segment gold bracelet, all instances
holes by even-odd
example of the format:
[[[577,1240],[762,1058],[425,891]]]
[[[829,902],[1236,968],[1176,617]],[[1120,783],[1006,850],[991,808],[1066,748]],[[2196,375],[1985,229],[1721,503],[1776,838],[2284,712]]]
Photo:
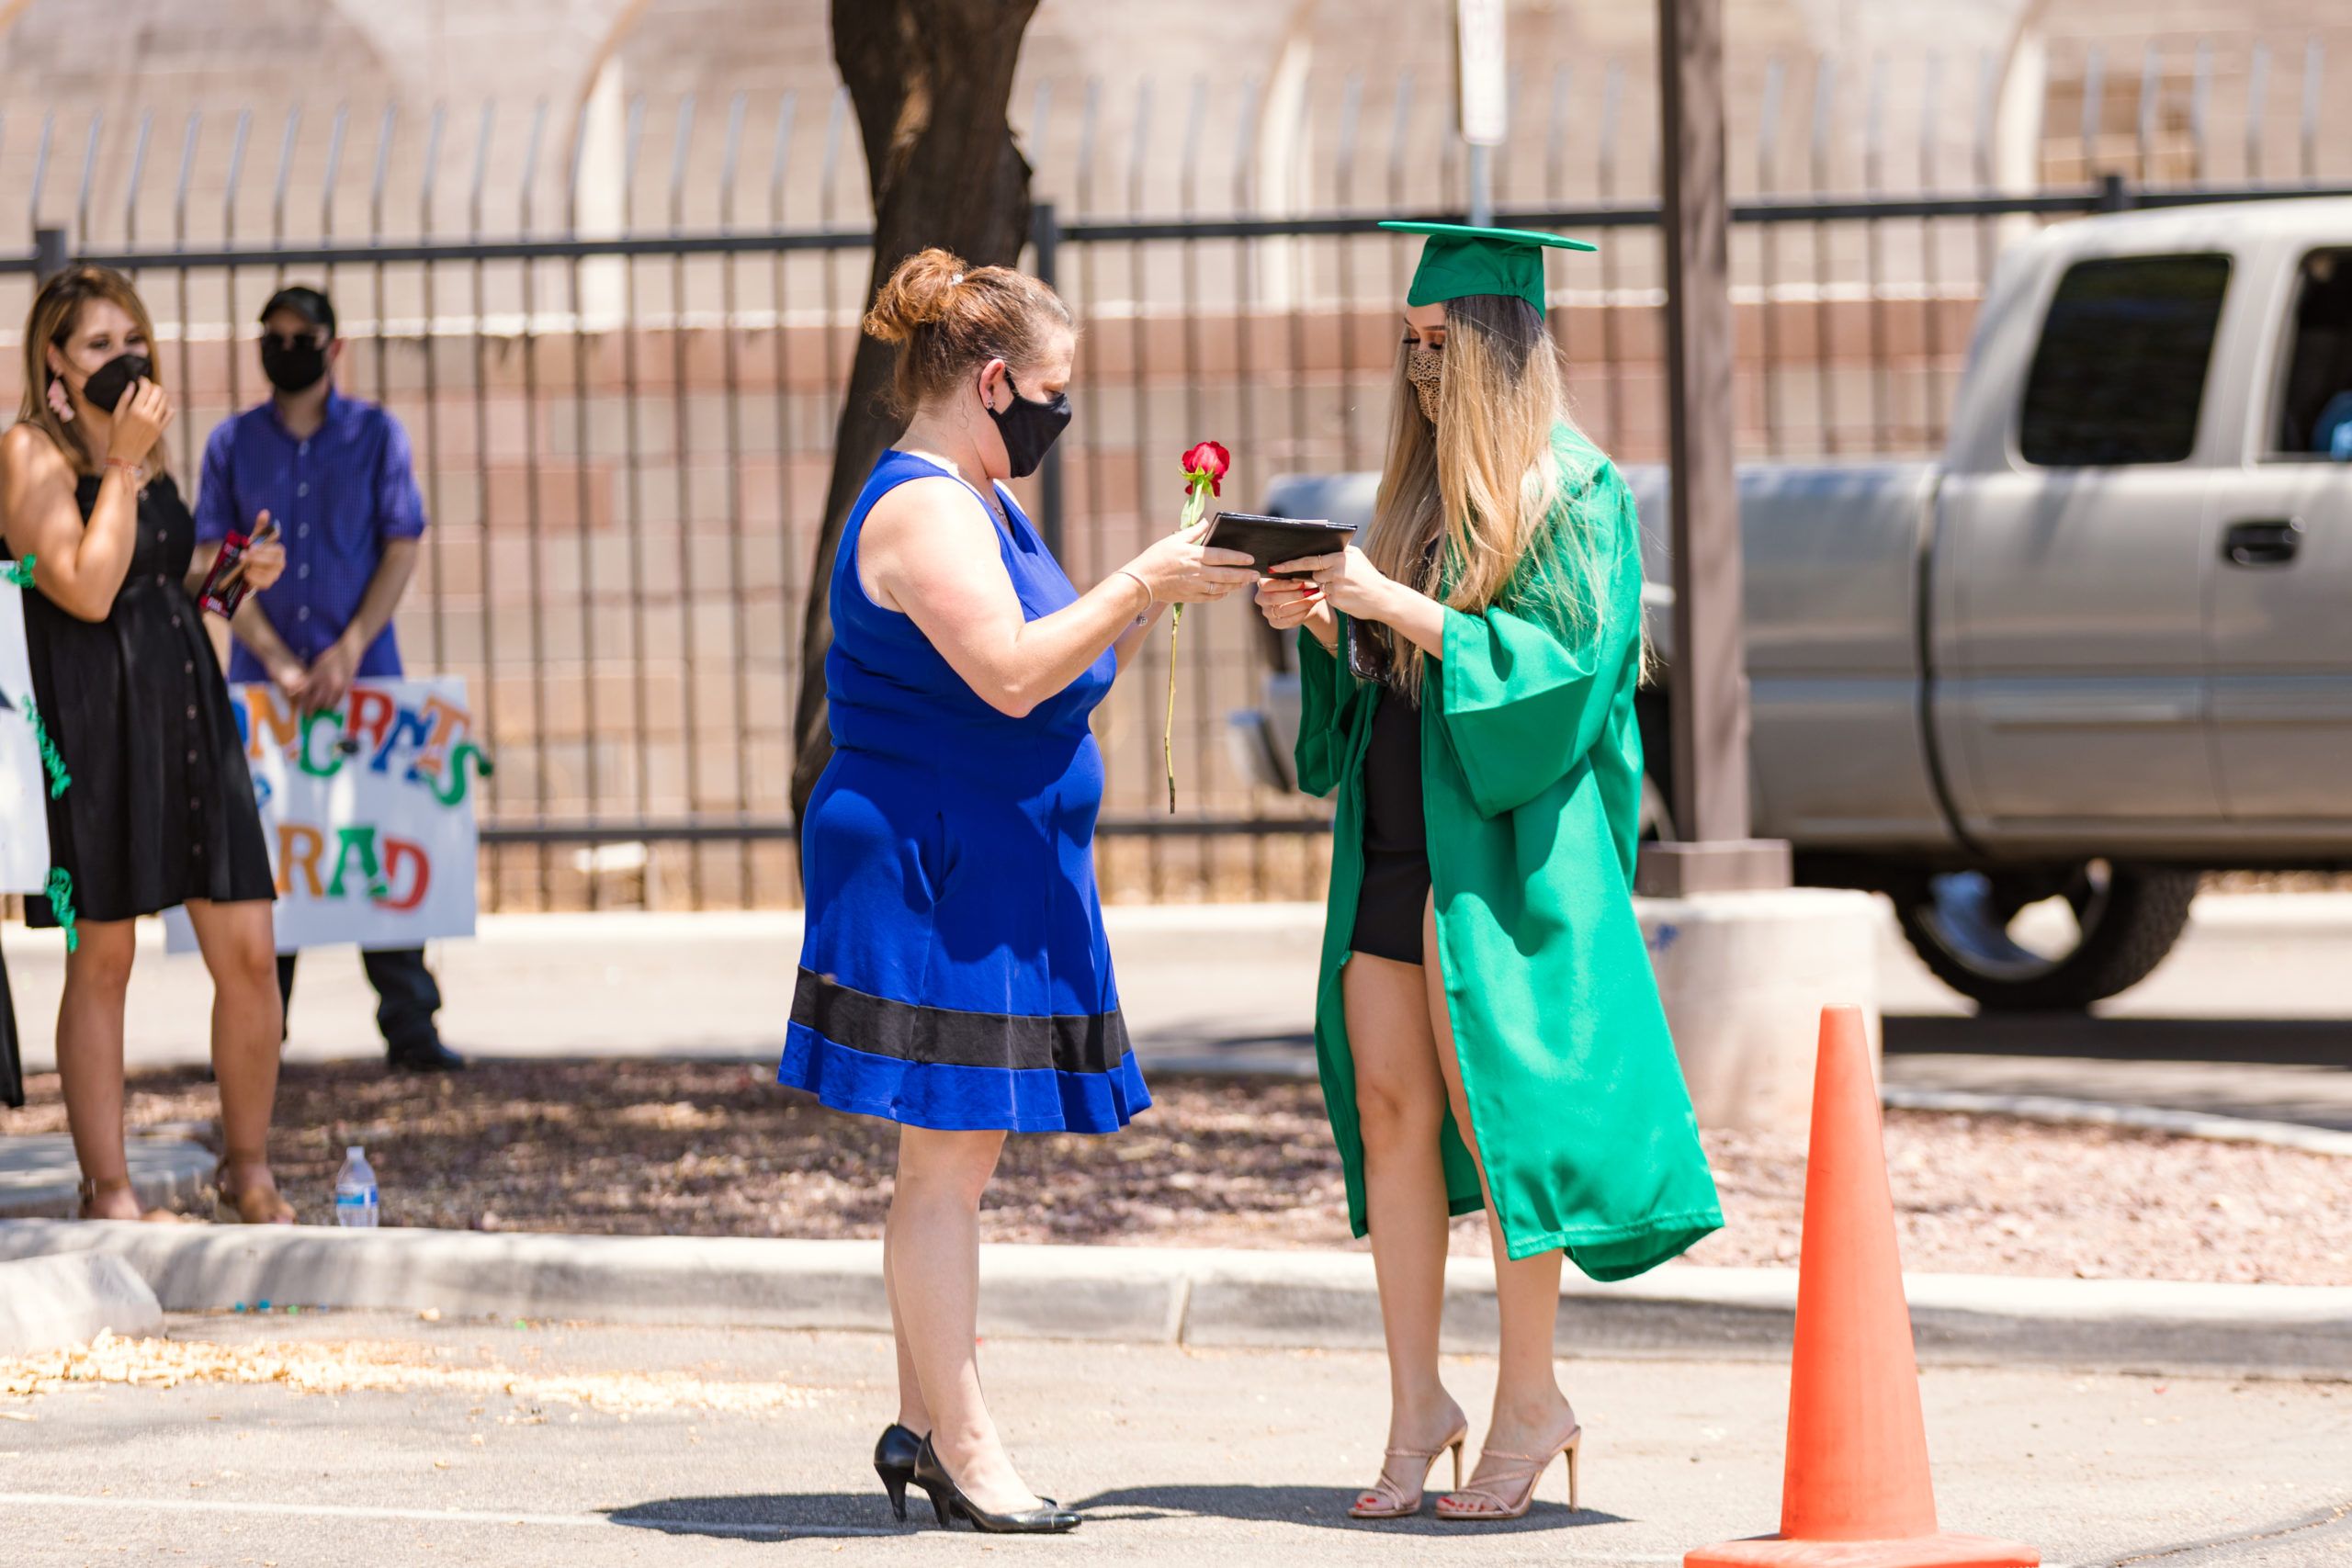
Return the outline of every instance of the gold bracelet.
[[[104,467],[127,472],[131,475],[135,483],[144,484],[146,478],[146,469],[144,464],[108,456],[103,462]]]

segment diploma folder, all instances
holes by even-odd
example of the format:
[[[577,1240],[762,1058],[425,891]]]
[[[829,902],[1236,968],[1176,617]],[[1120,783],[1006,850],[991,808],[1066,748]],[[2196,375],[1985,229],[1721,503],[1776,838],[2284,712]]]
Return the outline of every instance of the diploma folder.
[[[1266,573],[1282,562],[1340,552],[1351,544],[1357,531],[1355,525],[1317,519],[1298,519],[1222,511],[1215,514],[1203,546],[1250,554],[1256,570]]]

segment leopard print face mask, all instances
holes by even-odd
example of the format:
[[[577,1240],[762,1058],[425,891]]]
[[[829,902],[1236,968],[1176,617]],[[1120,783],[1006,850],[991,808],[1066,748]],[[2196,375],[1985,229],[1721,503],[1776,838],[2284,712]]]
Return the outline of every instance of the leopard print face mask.
[[[1416,393],[1422,412],[1432,425],[1437,422],[1439,391],[1442,377],[1443,364],[1442,351],[1424,343],[1418,343],[1407,348],[1405,376]]]

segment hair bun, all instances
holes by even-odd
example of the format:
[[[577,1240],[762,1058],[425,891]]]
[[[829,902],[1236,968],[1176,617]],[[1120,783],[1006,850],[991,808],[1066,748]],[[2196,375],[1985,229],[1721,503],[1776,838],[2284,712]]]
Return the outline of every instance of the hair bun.
[[[883,286],[864,321],[865,332],[882,341],[894,344],[906,342],[919,327],[945,319],[956,292],[965,286],[967,263],[942,248],[931,247],[908,257],[896,267]]]

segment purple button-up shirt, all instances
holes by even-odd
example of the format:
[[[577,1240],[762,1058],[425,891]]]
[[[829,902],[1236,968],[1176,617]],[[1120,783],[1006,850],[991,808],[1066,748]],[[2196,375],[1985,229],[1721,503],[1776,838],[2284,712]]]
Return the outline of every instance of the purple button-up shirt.
[[[397,418],[376,405],[330,391],[322,426],[307,439],[296,437],[283,423],[273,400],[245,412],[216,427],[207,445],[195,514],[198,540],[218,541],[232,530],[250,535],[257,513],[266,509],[278,525],[287,554],[287,570],[276,584],[254,596],[280,637],[307,664],[337,640],[356,615],[389,541],[420,536],[426,524],[408,440]],[[389,623],[366,651],[357,671],[359,677],[398,678],[402,672],[394,629]],[[238,640],[232,649],[229,680],[241,682],[268,679],[259,660]]]

